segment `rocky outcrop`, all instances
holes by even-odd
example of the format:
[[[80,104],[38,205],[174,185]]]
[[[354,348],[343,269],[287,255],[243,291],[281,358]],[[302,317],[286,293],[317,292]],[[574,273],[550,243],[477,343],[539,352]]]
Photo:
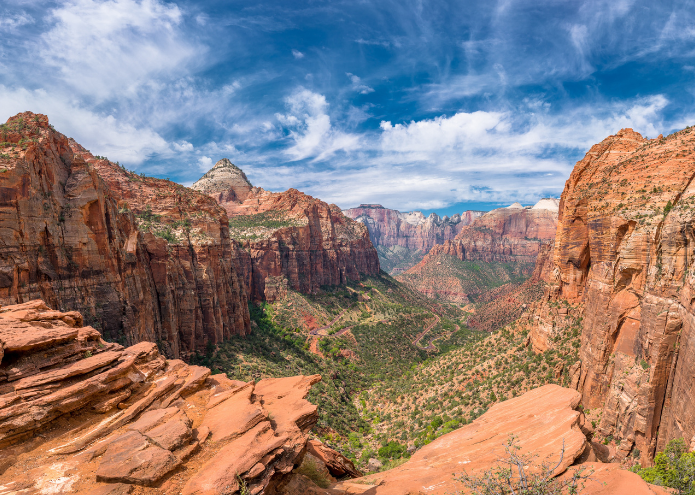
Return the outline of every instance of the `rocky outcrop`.
[[[229,241],[226,213],[208,197],[169,181],[147,178],[126,171],[105,159],[97,158],[50,126],[47,117],[26,112],[10,119],[0,130],[3,146],[0,157],[0,304],[12,304],[42,297],[50,306],[68,310],[77,310],[108,339],[130,344],[145,340],[160,342],[166,356],[179,357],[235,334],[246,334],[250,329],[245,289],[234,265],[237,254],[235,245]]]
[[[138,493],[233,494],[245,486],[248,493],[287,493],[284,488],[292,479],[291,471],[300,464],[306,450],[308,433],[318,419],[316,407],[304,399],[319,376],[300,376],[245,383],[230,380],[223,375],[211,376],[209,369],[163,358],[153,343],[143,342],[130,347],[106,343],[94,328],[84,327],[80,313],[52,311],[40,300],[0,308],[0,446],[2,453],[0,493],[28,493],[125,494],[138,487]]]
[[[401,495],[412,493],[430,493],[435,494],[458,493],[463,487],[452,475],[464,471],[475,476],[490,468],[504,455],[504,447],[510,435],[516,435],[522,454],[538,454],[537,460],[557,465],[555,476],[562,473],[587,449],[587,440],[580,428],[581,413],[575,410],[580,401],[580,394],[573,390],[553,385],[548,385],[528,392],[521,396],[494,405],[483,415],[472,423],[445,435],[418,450],[407,462],[396,468],[368,476],[362,479],[344,482],[338,485],[350,489],[354,494]],[[561,456],[563,441],[565,450]]]
[[[439,494],[460,493],[464,486],[453,479],[465,470],[469,475],[480,476],[495,465],[499,465],[499,459],[506,457],[504,448],[511,434],[517,437],[520,454],[538,455],[533,461],[539,465],[543,462],[555,467],[555,476],[569,476],[574,469],[583,468],[590,477],[581,493],[589,495],[666,495],[669,491],[646,483],[636,474],[623,469],[619,465],[584,461],[592,456],[592,451],[581,428],[584,422],[583,414],[577,410],[581,396],[574,390],[553,385],[547,385],[528,392],[519,397],[496,404],[475,421],[441,437],[418,450],[407,462],[396,468],[360,478],[339,483],[325,494],[345,493],[371,495],[403,495],[420,493]],[[569,467],[575,462],[582,463],[576,467]]]
[[[365,275],[379,274],[379,262],[377,253],[370,241],[367,229],[361,224],[344,216],[336,205],[330,205],[294,189],[281,193],[272,193],[250,185],[242,171],[221,159],[203,178],[191,187],[208,194],[220,202],[230,216],[231,234],[241,248],[239,255],[247,292],[252,299],[272,301],[282,297],[288,288],[305,293],[316,292],[322,285],[338,285]]]
[[[645,463],[671,439],[683,437],[688,445],[695,436],[695,402],[691,394],[695,369],[695,333],[693,299],[695,249],[693,223],[695,208],[695,162],[693,155],[695,135],[691,127],[670,136],[649,140],[630,129],[624,129],[591,148],[584,158],[577,163],[563,190],[554,256],[554,269],[547,279],[551,284],[548,296],[554,300],[562,299],[584,307],[580,362],[575,367],[585,407],[603,411],[597,433],[612,441],[618,459],[639,453]],[[535,339],[540,343],[553,325],[549,318]]]

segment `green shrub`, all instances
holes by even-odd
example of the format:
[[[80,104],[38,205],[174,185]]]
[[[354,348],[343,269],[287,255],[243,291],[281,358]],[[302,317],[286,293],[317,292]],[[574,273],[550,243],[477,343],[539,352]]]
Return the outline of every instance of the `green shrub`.
[[[695,495],[695,453],[687,452],[687,447],[683,438],[678,438],[670,441],[663,452],[658,453],[654,461],[654,466],[649,468],[641,469],[637,467],[633,470],[649,483],[675,489],[677,494],[686,495]]]

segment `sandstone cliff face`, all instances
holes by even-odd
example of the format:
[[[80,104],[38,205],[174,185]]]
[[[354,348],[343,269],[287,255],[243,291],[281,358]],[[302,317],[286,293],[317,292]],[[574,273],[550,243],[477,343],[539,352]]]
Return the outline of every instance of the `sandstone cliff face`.
[[[493,210],[476,219],[470,226],[464,227],[454,240],[445,242],[440,246],[435,246],[427,256],[434,256],[442,253],[457,257],[463,261],[506,262],[515,262],[534,263],[543,244],[554,240],[558,215],[557,210],[552,208],[552,202],[543,200],[532,208],[525,208],[517,203],[510,207]]]
[[[315,292],[323,285],[336,285],[358,279],[363,275],[373,275],[379,273],[379,262],[377,253],[370,241],[367,227],[344,216],[336,205],[330,205],[294,189],[281,193],[272,193],[250,185],[239,168],[230,168],[225,160],[221,160],[200,180],[191,187],[208,194],[220,202],[230,216],[231,234],[241,248],[239,255],[247,292],[252,299],[272,301],[282,297],[287,287],[305,293]]]
[[[345,215],[367,226],[371,240],[378,253],[382,269],[393,275],[402,273],[418,263],[433,246],[455,238],[464,226],[471,224],[475,218],[481,216],[484,212],[474,211],[466,211],[462,214],[455,214],[450,218],[446,216],[441,218],[433,212],[427,218],[419,211],[403,213],[395,210],[387,209],[379,205],[367,205],[342,211]]]
[[[291,471],[301,463],[307,447],[308,433],[318,420],[316,407],[304,399],[312,386],[321,379],[318,375],[269,379],[247,383],[230,380],[224,375],[213,375],[208,368],[187,365],[179,360],[167,360],[160,356],[155,344],[144,341],[128,348],[104,342],[93,327],[84,327],[80,313],[52,311],[42,301],[38,300],[1,308],[0,317],[0,492],[44,495],[62,493],[116,495],[131,493],[136,486],[137,493],[233,494],[246,484],[247,493],[293,494],[285,488],[292,479]],[[340,455],[326,448],[329,458]]]
[[[342,210],[346,216],[366,225],[369,231],[370,237],[375,247],[383,246],[387,247],[398,246],[414,250],[429,251],[433,246],[455,238],[464,226],[470,225],[474,220],[485,213],[480,211],[466,211],[461,214],[455,214],[450,218],[446,216],[442,218],[433,213],[426,217],[419,211],[403,213],[396,210],[388,209],[380,205],[360,205],[360,207]]]
[[[0,180],[0,304],[14,304],[40,297],[54,307],[81,311],[91,324],[99,328],[107,339],[130,344],[146,340],[160,342],[166,355],[178,357],[235,334],[244,334],[250,330],[245,291],[234,266],[235,250],[229,239],[226,215],[210,198],[167,181],[138,177],[105,160],[98,160],[81,147],[53,129],[45,116],[24,113],[10,119],[0,132],[3,143]],[[143,222],[133,214],[144,212],[148,212],[167,233],[171,242],[139,230],[137,224]],[[169,225],[178,220],[179,229]]]
[[[476,219],[470,226],[464,226],[455,239],[434,246],[422,261],[397,277],[398,280],[431,297],[439,297],[455,303],[467,303],[472,300],[481,301],[481,296],[488,294],[487,303],[494,296],[510,302],[518,300],[511,293],[517,291],[518,285],[532,274],[538,257],[552,242],[557,224],[557,200],[545,199],[532,208],[525,208],[517,203],[510,207],[493,210]],[[507,321],[510,314],[518,315],[518,311],[499,313],[501,318],[494,318],[491,322]],[[538,291],[524,292],[523,305]],[[538,282],[540,276],[533,280]]]
[[[555,268],[547,279],[553,284],[549,297],[582,303],[585,309],[580,356],[581,366],[577,384],[586,407],[603,409],[602,419],[598,429],[600,434],[614,436],[618,457],[624,457],[634,449],[652,455],[671,439],[683,437],[689,444],[695,435],[695,399],[692,394],[695,369],[695,337],[693,288],[695,281],[695,249],[693,223],[695,208],[695,147],[695,132],[689,128],[665,138],[648,140],[630,129],[625,129],[594,146],[576,166],[567,182],[562,196],[554,257]]]

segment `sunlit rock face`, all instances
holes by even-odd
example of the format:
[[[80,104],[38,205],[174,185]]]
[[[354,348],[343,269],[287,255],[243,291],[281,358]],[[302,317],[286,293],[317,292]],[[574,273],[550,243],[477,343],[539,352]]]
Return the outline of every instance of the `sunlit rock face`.
[[[575,167],[562,194],[554,258],[555,269],[548,280],[553,284],[550,296],[584,304],[585,308],[580,356],[581,368],[578,383],[586,407],[603,409],[599,432],[615,439],[618,457],[624,457],[635,449],[650,455],[663,448],[670,439],[684,437],[689,444],[695,433],[695,399],[693,395],[693,377],[695,373],[695,330],[693,322],[694,240],[693,219],[695,208],[695,161],[694,157],[695,133],[689,128],[664,138],[647,139],[630,129],[625,129],[595,145]]]
[[[130,344],[146,340],[162,343],[162,352],[171,357],[183,356],[236,334],[245,334],[250,330],[246,291],[235,265],[237,246],[229,241],[227,215],[210,197],[169,181],[142,177],[104,159],[95,157],[81,146],[53,129],[45,116],[28,112],[11,118],[0,131],[4,147],[0,161],[0,238],[3,244],[0,254],[0,304],[12,304],[42,297],[51,307],[78,311],[108,339]],[[168,229],[168,240],[141,230],[141,213],[147,211]]]
[[[242,171],[223,158],[192,187],[214,198],[229,214],[231,235],[239,245],[240,269],[244,279],[246,290],[253,300],[273,301],[284,296],[288,288],[305,293],[316,292],[321,286],[345,284],[347,280],[357,280],[363,275],[379,274],[379,261],[377,253],[369,238],[367,227],[343,215],[337,206],[328,204],[293,188],[278,194],[251,185]]]

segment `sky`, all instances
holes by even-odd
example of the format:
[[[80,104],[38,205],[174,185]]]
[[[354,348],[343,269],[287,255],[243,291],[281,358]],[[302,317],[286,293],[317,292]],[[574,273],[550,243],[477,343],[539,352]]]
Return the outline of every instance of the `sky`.
[[[695,2],[689,1],[586,0],[390,1],[242,1],[80,0],[62,1],[4,0],[0,6],[0,121],[26,110],[46,114],[54,126],[92,151],[136,171],[190,185],[224,156],[243,169],[253,184],[278,192],[292,187],[344,208],[375,202],[391,208],[444,214],[559,196],[576,161],[594,144],[628,126],[651,138],[695,124]]]

